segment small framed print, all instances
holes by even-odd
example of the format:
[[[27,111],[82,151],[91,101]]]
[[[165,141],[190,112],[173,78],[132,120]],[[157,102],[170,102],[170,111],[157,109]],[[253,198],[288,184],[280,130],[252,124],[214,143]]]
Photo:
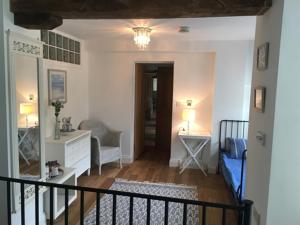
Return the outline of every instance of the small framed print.
[[[261,86],[259,86],[254,89],[254,107],[257,112],[262,112],[262,114],[265,110],[265,100],[266,92],[266,88]]]
[[[65,71],[59,70],[55,70],[49,69],[48,72],[48,97],[49,105],[51,105],[51,103],[57,101],[57,100],[63,103],[66,103],[67,101],[67,72]]]
[[[260,70],[266,70],[268,66],[269,47],[269,43],[268,42],[264,44],[259,47],[258,46],[257,55],[257,69]]]

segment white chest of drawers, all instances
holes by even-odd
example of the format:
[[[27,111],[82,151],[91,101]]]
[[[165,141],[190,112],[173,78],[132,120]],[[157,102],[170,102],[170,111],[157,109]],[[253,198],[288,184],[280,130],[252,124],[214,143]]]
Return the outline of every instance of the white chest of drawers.
[[[89,176],[91,165],[91,132],[83,130],[78,130],[67,134],[63,136],[58,140],[54,140],[53,137],[46,138],[46,146],[45,157],[46,161],[50,161],[57,160],[63,167],[74,168],[76,176],[77,177],[86,172]]]

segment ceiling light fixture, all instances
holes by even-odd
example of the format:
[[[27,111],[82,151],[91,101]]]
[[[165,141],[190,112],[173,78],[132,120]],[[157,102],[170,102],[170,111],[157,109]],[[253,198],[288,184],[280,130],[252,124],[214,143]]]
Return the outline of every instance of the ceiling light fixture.
[[[143,50],[147,47],[150,42],[150,34],[152,30],[150,28],[146,27],[135,27],[133,28],[132,28],[134,32],[134,40],[136,45],[142,50]]]

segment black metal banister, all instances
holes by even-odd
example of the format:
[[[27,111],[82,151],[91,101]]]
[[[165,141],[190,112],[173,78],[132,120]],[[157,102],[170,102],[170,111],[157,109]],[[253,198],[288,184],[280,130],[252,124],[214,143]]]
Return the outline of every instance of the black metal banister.
[[[39,225],[39,186],[37,185],[35,185],[35,224],[38,225]]]
[[[21,183],[20,187],[21,195],[21,225],[25,225],[25,199],[24,194],[25,190],[24,189],[24,183]]]
[[[223,208],[222,213],[222,225],[226,225],[226,208]]]
[[[53,195],[54,187],[52,186],[50,186],[50,191],[49,193],[50,197],[49,195],[50,203],[50,225],[53,225],[54,223],[54,216],[53,201]]]
[[[243,225],[250,225],[251,223],[251,214],[252,210],[253,202],[249,200],[244,200],[243,205],[244,203],[245,208],[243,221],[244,221]]]
[[[165,215],[164,220],[165,218],[164,222],[164,225],[168,225],[169,211],[169,201],[165,201]]]
[[[16,178],[1,177],[0,175],[0,180],[13,182],[16,183],[21,183],[41,186],[48,187],[58,188],[63,189],[67,188],[71,190],[99,193],[124,196],[129,197],[131,196],[135,198],[142,198],[146,199],[148,197],[152,199],[153,200],[163,201],[167,201],[177,203],[184,203],[192,205],[197,205],[209,207],[222,209],[224,207],[235,210],[242,208],[244,207],[240,205],[233,205],[218,203],[208,202],[196,200],[186,199],[182,199],[170,197],[159,196],[147,194],[143,194],[130,192],[120,191],[107,189],[95,188],[80,186],[76,186],[64,184],[51,183],[38,181],[24,180]]]
[[[202,209],[202,225],[206,225],[206,206],[203,206]]]
[[[113,194],[113,207],[112,212],[113,210],[112,217],[112,224],[115,225],[116,223],[116,194]]]
[[[133,198],[134,197],[130,196],[130,200],[129,211],[129,225],[132,225],[133,223]]]
[[[65,225],[68,225],[69,223],[69,215],[68,217],[69,211],[69,203],[68,205],[69,199],[69,189],[66,188],[65,191]]]
[[[147,219],[146,224],[149,225],[150,225],[150,220],[151,216],[150,218],[151,214],[151,202],[150,198],[147,198]]]
[[[7,218],[8,224],[11,224],[11,185],[9,181],[5,182],[7,183]]]
[[[96,193],[96,225],[99,225],[100,221],[100,193]]]
[[[79,191],[81,192],[80,195],[80,225],[84,225],[84,190]]]
[[[183,225],[186,225],[187,223],[187,204],[184,204],[183,215]]]
[[[229,210],[234,210],[239,216],[238,225],[250,225],[250,219],[252,203],[251,201],[245,201],[238,205],[233,205],[201,201],[197,200],[183,199],[175,198],[128,192],[106,189],[102,189],[86,187],[52,183],[4,177],[0,177],[0,181],[4,181],[7,182],[7,192],[8,225],[11,225],[11,196],[11,183],[19,183],[21,191],[21,225],[25,224],[25,203],[24,188],[25,184],[34,185],[35,191],[35,205],[36,207],[35,212],[36,224],[39,224],[39,190],[40,186],[46,187],[50,188],[49,194],[50,200],[49,202],[50,206],[50,216],[49,224],[54,225],[54,212],[53,205],[54,190],[59,189],[63,189],[65,194],[64,198],[65,202],[65,225],[68,225],[69,221],[69,191],[80,191],[80,224],[84,225],[84,214],[85,192],[89,192],[96,193],[96,225],[100,224],[100,201],[101,194],[105,194],[112,195],[112,224],[117,224],[117,201],[119,196],[124,196],[129,197],[129,224],[133,224],[134,216],[134,202],[135,198],[145,199],[146,203],[146,224],[151,224],[151,203],[156,200],[165,202],[164,211],[164,225],[169,225],[169,219],[169,209],[170,203],[181,203],[183,212],[182,217],[182,224],[185,225],[188,223],[188,206],[193,205],[202,207],[202,225],[207,225],[207,208],[216,208],[222,210],[222,225],[226,225],[226,212]]]

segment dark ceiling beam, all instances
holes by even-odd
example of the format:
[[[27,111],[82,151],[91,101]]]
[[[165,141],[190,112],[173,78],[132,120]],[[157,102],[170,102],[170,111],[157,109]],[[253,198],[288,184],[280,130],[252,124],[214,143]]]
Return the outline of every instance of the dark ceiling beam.
[[[62,17],[58,16],[51,15],[46,13],[15,13],[14,16],[14,23],[19,26],[29,29],[40,29],[51,30],[61,25],[62,25],[63,21]]]
[[[10,0],[11,4],[11,10],[15,15],[15,24],[21,26],[32,29],[35,28],[41,29],[47,27],[54,28],[60,25],[63,19],[131,19],[164,18],[185,18],[208,17],[231,16],[237,16],[260,15],[267,11],[271,6],[271,0]]]

